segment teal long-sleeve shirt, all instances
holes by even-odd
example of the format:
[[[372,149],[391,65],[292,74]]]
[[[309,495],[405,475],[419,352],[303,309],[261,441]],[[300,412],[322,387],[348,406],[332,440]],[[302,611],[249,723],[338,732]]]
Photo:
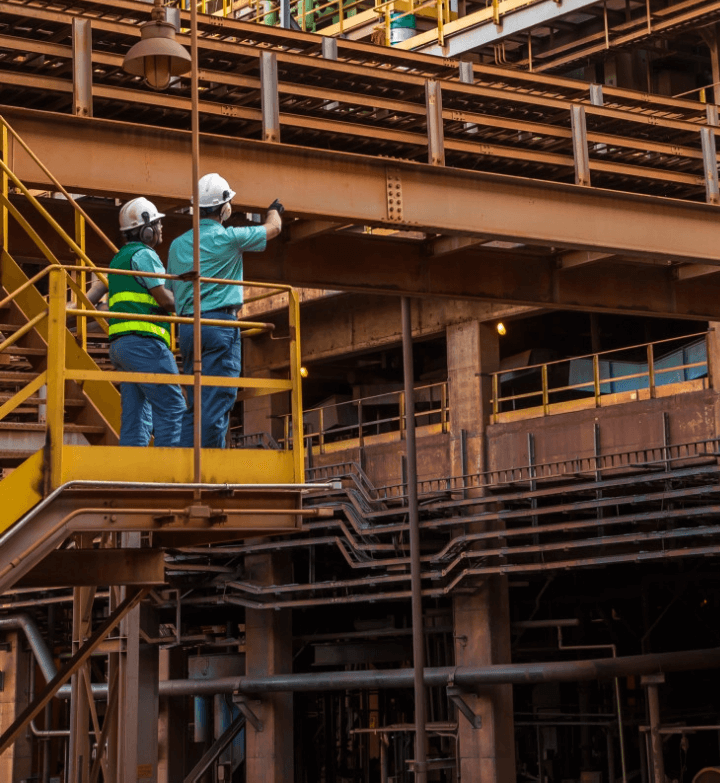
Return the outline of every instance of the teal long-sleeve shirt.
[[[213,219],[200,219],[200,256],[201,276],[241,281],[243,277],[243,252],[263,252],[267,244],[267,233],[264,226],[226,227]],[[243,301],[243,286],[201,283],[201,308],[204,312],[233,306],[240,307]],[[193,233],[191,229],[177,238],[171,244],[168,256],[168,274],[179,275],[193,271]],[[191,281],[168,280],[166,285],[174,294],[177,314],[185,316],[193,315],[193,285]]]

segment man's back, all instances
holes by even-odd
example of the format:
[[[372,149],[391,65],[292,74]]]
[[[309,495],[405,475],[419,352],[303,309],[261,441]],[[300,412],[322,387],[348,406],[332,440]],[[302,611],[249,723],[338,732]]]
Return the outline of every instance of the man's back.
[[[239,227],[224,227],[216,220],[205,218],[200,221],[200,242],[201,276],[238,281],[243,280],[243,251],[261,252],[265,249],[267,242],[265,229],[261,226]],[[201,287],[202,309],[208,311],[243,304],[242,286],[203,283]],[[168,273],[175,275],[181,275],[193,271],[193,232],[191,230],[176,238],[171,244],[168,257]],[[191,281],[169,281],[168,286],[174,293],[178,315],[189,315],[193,313],[193,286]]]

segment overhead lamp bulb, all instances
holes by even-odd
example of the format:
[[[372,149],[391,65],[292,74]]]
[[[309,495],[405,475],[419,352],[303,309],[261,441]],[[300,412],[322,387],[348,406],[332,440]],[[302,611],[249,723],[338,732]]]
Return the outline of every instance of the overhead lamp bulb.
[[[142,76],[148,86],[156,90],[166,89],[170,84],[172,78],[188,72],[191,67],[191,57],[185,48],[175,40],[176,29],[174,24],[163,19],[164,10],[157,3],[152,13],[153,19],[141,25],[141,40],[128,50],[123,62],[123,69],[133,75]]]
[[[502,322],[498,322],[496,327],[498,334],[502,336],[506,335],[507,331],[506,327],[505,326]]]
[[[309,372],[306,366],[301,366],[300,371],[300,375],[302,378],[306,378],[309,376]]]

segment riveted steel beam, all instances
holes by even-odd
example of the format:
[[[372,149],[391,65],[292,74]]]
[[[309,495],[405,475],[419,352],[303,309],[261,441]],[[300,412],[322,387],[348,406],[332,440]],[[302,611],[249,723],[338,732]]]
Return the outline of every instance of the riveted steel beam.
[[[659,255],[672,260],[720,264],[716,233],[717,208],[710,205],[626,193],[394,160],[391,167],[402,180],[403,228],[437,233],[475,235],[520,243],[650,257]],[[202,156],[207,168],[221,170],[230,181],[243,182],[242,204],[252,212],[262,208],[280,193],[289,214],[366,225],[396,225],[387,215],[387,160],[361,155],[205,135],[202,141]],[[141,191],[152,197],[186,199],[190,185],[186,166],[190,133],[94,119],[83,119],[28,110],[0,109],[59,179],[73,192],[98,193],[127,197]],[[13,168],[24,181],[47,188],[43,174],[17,146],[13,152]],[[334,281],[325,281],[325,287],[342,287]]]

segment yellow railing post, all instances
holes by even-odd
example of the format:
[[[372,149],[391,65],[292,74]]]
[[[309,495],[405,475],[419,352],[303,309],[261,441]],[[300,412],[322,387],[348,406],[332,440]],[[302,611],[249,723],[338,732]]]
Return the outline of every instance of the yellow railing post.
[[[318,438],[319,450],[322,455],[325,451],[324,432],[324,410],[321,406],[318,411],[319,417],[319,427]]]
[[[492,401],[493,423],[497,423],[499,411],[499,373],[494,373],[492,376]]]
[[[651,398],[655,398],[656,394],[655,379],[654,356],[653,345],[649,344],[647,347],[648,373],[649,385],[649,394]]]
[[[80,247],[84,255],[86,252],[86,226],[84,216],[80,213],[75,211],[75,242]],[[77,331],[83,349],[87,350],[87,319],[80,317],[77,323]],[[87,293],[87,272],[83,269],[79,274],[79,287],[83,293]],[[83,311],[86,307],[81,297],[76,297],[77,307]],[[81,256],[78,260],[79,264],[84,267],[86,266],[84,258]]]
[[[543,364],[541,369],[542,383],[542,397],[543,415],[548,415],[549,400],[548,379],[548,368],[547,364]]]
[[[600,383],[599,354],[593,354],[593,381],[594,387],[595,407],[600,407],[600,398],[601,392]]]
[[[50,270],[49,275],[48,349],[47,368],[47,414],[45,478],[46,493],[55,489],[62,483],[62,464],[64,421],[64,402],[66,327],[66,286],[64,269],[59,266]]]
[[[441,431],[445,434],[448,430],[448,388],[447,383],[443,383],[441,387]]]
[[[290,379],[292,384],[291,399],[291,408],[293,435],[293,455],[295,482],[304,484],[304,449],[303,416],[301,382],[300,310],[298,292],[293,289],[288,292],[289,300],[290,363]]]
[[[9,224],[7,207],[3,204],[0,213],[1,218],[0,223],[0,231],[2,234],[2,246],[3,250],[8,251],[8,232]],[[7,167],[9,165],[9,141],[8,130],[4,123],[0,130],[2,147],[0,151],[0,157]],[[1,188],[3,197],[7,199],[9,195],[9,181],[7,175],[3,169],[1,180]]]
[[[404,392],[399,392],[399,427],[400,437],[403,438],[405,437],[406,424],[406,413],[405,396]]]

